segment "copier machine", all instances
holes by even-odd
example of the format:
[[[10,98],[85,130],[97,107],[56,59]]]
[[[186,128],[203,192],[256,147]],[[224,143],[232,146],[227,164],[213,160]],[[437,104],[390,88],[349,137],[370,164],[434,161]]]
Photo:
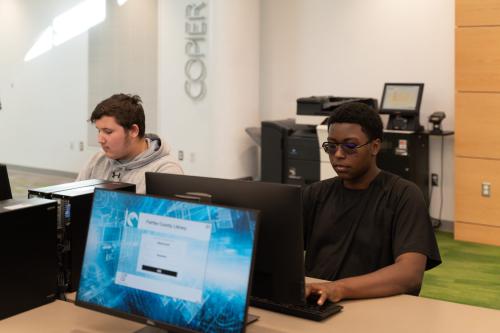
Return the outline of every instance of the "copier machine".
[[[296,119],[290,119],[274,121],[263,121],[261,125],[261,181],[306,185],[317,181],[334,177],[336,174],[330,164],[328,155],[322,152],[321,144],[326,141],[328,135],[326,121],[335,109],[341,105],[352,102],[361,102],[377,108],[377,100],[370,98],[360,98],[325,96],[313,96],[297,99],[297,114]]]

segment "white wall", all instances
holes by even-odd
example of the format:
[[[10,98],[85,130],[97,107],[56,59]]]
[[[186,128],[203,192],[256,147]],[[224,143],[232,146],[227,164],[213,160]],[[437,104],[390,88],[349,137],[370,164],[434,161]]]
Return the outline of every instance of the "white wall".
[[[89,119],[95,106],[101,101],[117,93],[127,93],[139,95],[142,99],[146,120],[146,133],[157,133],[158,59],[158,0],[131,0],[120,6],[114,1],[108,0],[106,8],[106,20],[88,31],[88,59],[89,63],[88,86],[88,103],[90,107],[87,114]],[[89,122],[88,139],[88,145],[98,146],[95,126]]]
[[[50,25],[54,16],[70,8],[80,1],[74,0],[43,1],[31,0],[0,0],[0,39],[3,43],[0,54],[0,97],[3,108],[0,112],[0,161],[4,163],[57,170],[68,171],[77,170],[86,157],[76,149],[77,143],[85,137],[85,123],[87,111],[87,35],[83,34],[74,39],[27,63],[23,61],[25,55],[44,29]]]
[[[77,173],[90,157],[101,148],[87,146],[87,141],[95,142],[96,131],[92,125],[88,125],[87,120],[97,101],[118,92],[128,92],[142,95],[148,124],[147,132],[157,131],[157,41],[156,26],[157,0],[130,0],[122,7],[118,7],[115,0],[107,0],[107,16],[113,18],[27,62],[22,59],[45,29],[51,25],[54,18],[79,4],[83,0],[0,0],[0,38],[4,43],[0,56],[0,98],[3,108],[0,112],[0,162],[16,165]],[[132,17],[141,17],[146,21],[134,20],[124,29],[123,25]],[[145,40],[149,36],[154,42]],[[110,54],[103,54],[106,49]],[[127,50],[135,46],[133,51]]]
[[[245,128],[259,125],[259,0],[232,1],[228,0],[193,1],[189,0],[166,0],[160,2],[159,61],[159,129],[163,136],[167,137],[174,148],[175,156],[181,150],[185,156],[181,164],[187,174],[234,178],[257,175],[257,149],[245,132]],[[202,12],[208,25],[207,37],[199,43],[207,71],[206,83],[207,91],[205,97],[199,100],[192,100],[185,94],[184,85],[186,80],[185,65],[188,60],[185,50],[186,44],[186,5],[205,3],[209,6]]]
[[[265,120],[289,118],[295,115],[297,97],[316,95],[331,95],[381,98],[384,82],[425,82],[420,121],[425,127],[429,114],[437,110],[446,111],[447,117],[443,124],[445,129],[454,129],[454,0],[422,0],[416,1],[382,0],[274,0],[261,2],[261,75],[260,79],[261,105],[261,118]],[[445,138],[444,157],[444,187],[442,219],[454,220],[454,185],[453,138]],[[440,174],[440,161],[439,140],[431,138],[430,171]],[[431,216],[439,218],[439,189],[434,191],[431,206]]]

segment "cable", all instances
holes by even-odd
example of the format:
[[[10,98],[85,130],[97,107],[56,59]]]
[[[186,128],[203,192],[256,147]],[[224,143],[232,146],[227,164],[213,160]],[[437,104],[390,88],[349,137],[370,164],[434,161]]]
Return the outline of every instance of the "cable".
[[[430,210],[431,205],[433,192],[434,186],[433,187],[431,183],[430,191],[429,192],[429,196],[428,207]]]
[[[442,222],[442,216],[443,200],[444,170],[444,136],[445,135],[441,136],[441,177],[440,192],[440,199],[439,218],[439,222],[437,227],[441,226]]]

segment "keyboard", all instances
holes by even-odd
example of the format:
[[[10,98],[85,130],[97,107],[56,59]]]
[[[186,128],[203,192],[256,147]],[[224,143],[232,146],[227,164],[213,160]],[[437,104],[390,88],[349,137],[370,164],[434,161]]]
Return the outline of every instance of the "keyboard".
[[[268,299],[255,297],[251,297],[250,304],[253,306],[272,311],[307,319],[317,321],[321,321],[341,311],[343,307],[342,306],[328,301],[321,305],[311,302],[303,304],[290,304],[278,303]]]

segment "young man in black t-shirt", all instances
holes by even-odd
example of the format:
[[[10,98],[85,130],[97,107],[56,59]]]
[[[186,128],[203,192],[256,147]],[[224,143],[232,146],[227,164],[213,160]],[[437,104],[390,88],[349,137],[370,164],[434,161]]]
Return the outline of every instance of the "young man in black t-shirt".
[[[377,112],[369,106],[361,103],[350,103],[338,108],[328,121],[328,140],[323,146],[338,177],[315,183],[304,189],[304,229],[306,253],[306,272],[308,276],[329,280],[333,282],[307,284],[306,294],[320,293],[319,305],[328,300],[336,302],[342,299],[380,297],[406,293],[419,295],[424,271],[442,263],[424,197],[416,185],[395,175],[381,170],[377,167],[376,158],[381,146],[383,130],[382,122]]]

